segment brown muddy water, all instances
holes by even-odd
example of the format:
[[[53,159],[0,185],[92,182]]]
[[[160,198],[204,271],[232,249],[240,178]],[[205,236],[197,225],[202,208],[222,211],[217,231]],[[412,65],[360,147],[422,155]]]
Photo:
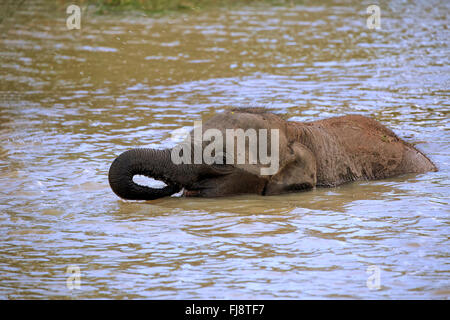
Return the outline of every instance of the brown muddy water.
[[[46,2],[26,2],[2,22],[0,42],[1,75],[0,126],[0,299],[85,298],[215,299],[220,298],[302,299],[306,298],[441,299],[450,298],[449,219],[450,180],[449,97],[449,1],[381,1],[381,30],[369,30],[366,25],[368,2],[312,1],[303,5],[234,7],[168,15],[158,18],[135,14],[96,16],[92,10],[82,11],[81,30],[67,30],[65,6],[53,7]],[[115,156],[132,147],[166,148],[175,145],[174,130],[193,127],[193,122],[228,107],[264,106],[293,120],[311,120],[352,113],[373,116],[430,156],[439,168],[439,172],[347,184],[340,187],[279,196],[242,196],[212,199],[171,197],[149,202],[131,202],[118,199],[109,188],[106,174]],[[73,288],[68,267],[80,271],[80,288]]]

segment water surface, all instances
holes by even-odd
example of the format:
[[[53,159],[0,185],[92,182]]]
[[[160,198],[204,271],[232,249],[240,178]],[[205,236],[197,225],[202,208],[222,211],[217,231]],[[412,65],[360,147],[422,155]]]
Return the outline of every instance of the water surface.
[[[0,299],[46,298],[261,299],[347,298],[356,299],[442,299],[450,297],[449,232],[450,165],[449,112],[449,5],[447,1],[381,2],[381,30],[369,30],[366,25],[368,2],[313,1],[301,5],[236,7],[170,15],[158,18],[138,14],[96,16],[91,10],[83,11],[81,30],[67,30],[65,8],[40,1],[26,3],[2,22],[0,40],[0,238]],[[431,157],[440,171],[376,181],[366,181],[294,194],[266,197],[253,195],[211,199],[173,197],[147,202],[127,202],[116,197],[109,188],[106,175],[114,157],[132,147],[164,148],[174,146],[173,132],[228,107],[263,106],[292,120],[307,121],[352,113],[373,116]],[[81,268],[81,289],[70,290],[66,285],[68,265]],[[368,266],[377,266],[381,274],[379,290],[367,288]]]

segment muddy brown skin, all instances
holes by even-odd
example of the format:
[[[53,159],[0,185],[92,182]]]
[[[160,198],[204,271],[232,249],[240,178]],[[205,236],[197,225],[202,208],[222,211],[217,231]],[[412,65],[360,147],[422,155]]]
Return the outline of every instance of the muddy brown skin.
[[[112,164],[109,173],[110,186],[117,195],[125,199],[138,200],[152,200],[170,195],[184,189],[184,196],[211,197],[226,196],[249,193],[264,195],[270,195],[309,190],[315,187],[331,187],[352,181],[382,179],[408,173],[422,173],[430,171],[438,171],[436,167],[425,155],[410,144],[397,137],[393,132],[374,119],[358,115],[351,115],[304,123],[287,121],[276,115],[261,109],[234,109],[218,114],[203,124],[203,131],[213,128],[221,131],[225,139],[225,129],[269,129],[279,129],[279,171],[271,176],[260,175],[260,169],[268,166],[259,164],[211,164],[173,164],[170,157],[170,150],[134,149],[121,154]],[[137,173],[163,181],[168,185],[164,188],[158,189],[138,185],[131,180]],[[207,146],[209,142],[203,142],[203,148]]]

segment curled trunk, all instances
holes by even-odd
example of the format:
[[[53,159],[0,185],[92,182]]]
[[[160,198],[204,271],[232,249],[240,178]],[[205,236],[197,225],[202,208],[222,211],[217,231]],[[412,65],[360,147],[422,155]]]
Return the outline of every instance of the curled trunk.
[[[133,149],[123,153],[114,160],[110,168],[108,177],[110,185],[115,194],[124,199],[133,200],[151,200],[171,195],[181,190],[182,186],[172,178],[180,168],[172,163],[170,156],[170,150],[138,149]],[[163,188],[153,188],[136,184],[133,180],[134,175],[142,175],[166,182],[167,186]]]

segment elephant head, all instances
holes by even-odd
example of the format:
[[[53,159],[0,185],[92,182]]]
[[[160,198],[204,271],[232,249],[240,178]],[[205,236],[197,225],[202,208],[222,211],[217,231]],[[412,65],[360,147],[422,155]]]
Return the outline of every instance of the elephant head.
[[[110,168],[109,175],[109,182],[112,189],[119,197],[132,200],[150,200],[172,195],[184,188],[184,196],[214,197],[248,193],[261,194],[274,194],[313,188],[316,182],[315,158],[305,147],[289,142],[289,136],[293,136],[284,120],[273,114],[252,110],[229,111],[216,115],[204,124],[200,134],[205,133],[211,129],[217,134],[225,138],[224,145],[231,139],[237,137],[228,137],[226,133],[227,129],[256,130],[263,129],[267,131],[276,128],[279,132],[277,141],[269,143],[271,148],[276,146],[277,155],[275,172],[263,174],[269,164],[260,162],[252,163],[248,162],[250,155],[249,144],[244,143],[246,159],[242,164],[237,159],[239,152],[235,143],[231,155],[231,159],[227,159],[231,152],[227,149],[225,153],[214,153],[215,158],[222,158],[222,161],[206,162],[195,162],[193,153],[186,157],[192,160],[187,163],[174,161],[173,155],[180,152],[179,145],[171,149],[160,150],[148,149],[133,149],[125,152],[115,159]],[[138,185],[133,180],[133,175],[142,175],[163,181],[168,185],[163,188],[159,189]],[[199,142],[194,129],[187,145],[194,151]],[[200,150],[207,150],[215,140],[200,141]]]

